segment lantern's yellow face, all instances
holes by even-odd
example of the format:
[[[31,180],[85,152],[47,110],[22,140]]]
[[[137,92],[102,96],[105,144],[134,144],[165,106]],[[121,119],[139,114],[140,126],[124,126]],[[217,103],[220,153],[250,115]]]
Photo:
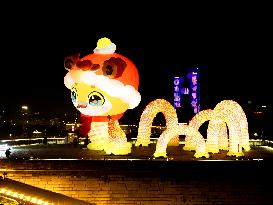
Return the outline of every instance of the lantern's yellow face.
[[[83,82],[77,82],[79,83],[75,83],[71,89],[71,97],[73,104],[82,114],[92,116],[110,116],[124,113],[129,107],[128,103],[126,103],[119,98],[113,97],[97,87],[93,85],[89,85]]]

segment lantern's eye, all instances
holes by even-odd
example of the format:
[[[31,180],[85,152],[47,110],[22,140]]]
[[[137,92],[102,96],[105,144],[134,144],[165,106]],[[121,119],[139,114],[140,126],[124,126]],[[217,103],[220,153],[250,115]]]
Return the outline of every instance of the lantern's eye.
[[[88,96],[88,101],[89,105],[94,106],[102,106],[104,104],[105,100],[102,94],[96,91],[91,92]]]
[[[105,61],[102,68],[103,74],[104,75],[110,78],[116,78],[121,76],[126,66],[126,62],[124,61],[120,58],[111,57],[110,59]]]
[[[77,90],[75,88],[71,90],[71,98],[73,103],[76,103],[77,101]]]

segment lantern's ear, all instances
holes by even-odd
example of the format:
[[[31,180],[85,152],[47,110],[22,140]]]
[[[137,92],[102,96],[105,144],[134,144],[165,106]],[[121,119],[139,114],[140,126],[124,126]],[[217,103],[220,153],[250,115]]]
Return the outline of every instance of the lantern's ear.
[[[76,54],[66,57],[64,61],[64,66],[66,70],[70,71],[73,67],[73,65],[74,67],[79,60],[80,54],[81,53],[76,53]]]

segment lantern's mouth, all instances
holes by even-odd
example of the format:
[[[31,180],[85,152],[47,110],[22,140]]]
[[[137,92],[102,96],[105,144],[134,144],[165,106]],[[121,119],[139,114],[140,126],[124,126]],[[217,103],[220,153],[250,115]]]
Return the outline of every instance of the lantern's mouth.
[[[87,105],[85,104],[78,104],[77,108],[87,108]]]

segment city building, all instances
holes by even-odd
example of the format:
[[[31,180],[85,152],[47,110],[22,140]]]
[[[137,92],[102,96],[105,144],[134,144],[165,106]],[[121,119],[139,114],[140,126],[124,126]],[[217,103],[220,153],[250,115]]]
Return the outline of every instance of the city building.
[[[173,87],[174,85],[173,94],[173,105],[177,112],[178,116],[178,118],[183,120],[184,122],[188,120],[200,111],[200,75],[199,68],[192,68],[184,69],[180,68],[182,69],[176,69],[175,72],[176,77],[173,77]]]

